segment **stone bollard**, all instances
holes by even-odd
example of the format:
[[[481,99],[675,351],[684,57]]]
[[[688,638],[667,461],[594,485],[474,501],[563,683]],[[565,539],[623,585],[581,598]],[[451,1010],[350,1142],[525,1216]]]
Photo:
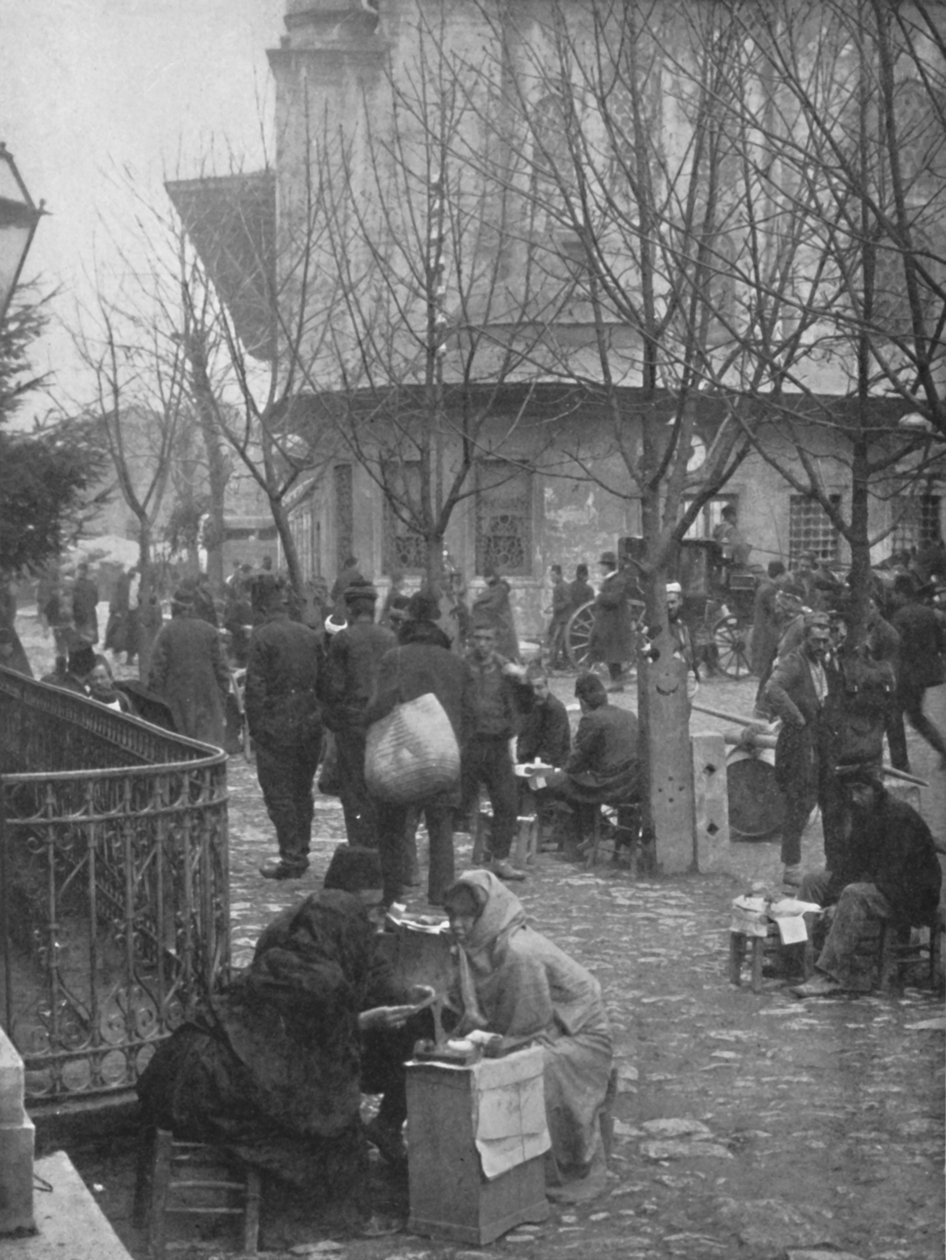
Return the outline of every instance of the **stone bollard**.
[[[0,1028],[0,1236],[34,1233],[33,1198],[34,1127],[24,1108],[24,1069],[22,1060],[4,1032]]]

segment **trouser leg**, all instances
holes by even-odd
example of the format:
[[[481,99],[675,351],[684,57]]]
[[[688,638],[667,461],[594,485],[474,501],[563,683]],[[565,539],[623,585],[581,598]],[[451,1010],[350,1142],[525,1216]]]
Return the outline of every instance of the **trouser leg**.
[[[811,811],[811,799],[808,791],[782,787],[785,806],[785,813],[781,837],[781,860],[784,866],[797,866],[801,860],[801,838]]]
[[[313,784],[321,752],[321,735],[315,740],[301,745],[294,750],[294,785],[293,794],[296,806],[297,826],[298,833],[304,842],[305,853],[309,852],[314,811]]]
[[[891,908],[886,898],[872,883],[854,883],[846,886],[839,897],[829,932],[816,966],[846,989],[857,992],[868,992],[874,986],[876,975],[876,950],[872,948],[873,924],[891,919]]]
[[[364,774],[365,750],[365,732],[349,729],[337,730],[336,738],[339,784],[339,793],[342,803],[348,841],[351,846],[376,848],[378,844],[376,812],[374,804],[369,797]]]
[[[424,812],[429,844],[428,901],[437,904],[442,904],[445,892],[455,882],[455,866],[452,825],[452,807],[440,805],[426,807]]]
[[[296,799],[294,795],[295,781],[290,750],[257,744],[257,775],[267,812],[275,828],[280,857],[287,865],[305,868],[308,864],[308,838],[300,834]]]
[[[885,733],[887,740],[891,764],[896,769],[909,772],[909,764],[903,710],[896,696],[890,697],[885,713]]]
[[[381,867],[384,901],[387,906],[402,899],[403,893],[405,838],[408,810],[406,806],[377,801],[375,805],[379,854]]]
[[[493,815],[492,854],[495,859],[508,859],[517,824],[517,786],[507,739],[490,736],[482,765],[483,776],[489,796]]]
[[[925,714],[923,708],[923,703],[925,688],[911,688],[902,692],[903,704],[903,709],[907,719],[921,737],[942,756],[946,758],[946,741],[937,727]]]

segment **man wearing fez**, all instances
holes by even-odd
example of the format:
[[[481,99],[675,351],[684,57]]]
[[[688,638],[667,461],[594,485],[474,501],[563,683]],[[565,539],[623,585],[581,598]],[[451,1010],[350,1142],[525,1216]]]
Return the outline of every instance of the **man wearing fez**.
[[[376,810],[365,783],[365,757],[367,726],[366,709],[376,686],[381,658],[398,643],[392,631],[375,623],[374,616],[378,593],[374,586],[362,578],[348,587],[344,594],[347,625],[331,637],[327,653],[324,695],[324,721],[335,734],[339,788],[349,844],[376,849],[378,843]]]

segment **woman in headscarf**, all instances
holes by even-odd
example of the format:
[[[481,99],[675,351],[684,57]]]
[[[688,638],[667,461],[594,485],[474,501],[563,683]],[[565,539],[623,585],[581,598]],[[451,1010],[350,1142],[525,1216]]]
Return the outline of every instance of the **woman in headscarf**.
[[[547,1189],[551,1198],[574,1200],[593,1196],[604,1187],[605,1166],[598,1119],[608,1090],[613,1051],[611,1034],[599,984],[592,975],[552,942],[529,926],[521,902],[492,871],[479,870],[465,873],[446,894],[445,907],[457,945],[457,977],[448,1001],[459,1016],[455,1037],[479,1029],[502,1035],[502,1050],[508,1052],[535,1045],[543,1047],[545,1104],[552,1147],[546,1163]]]

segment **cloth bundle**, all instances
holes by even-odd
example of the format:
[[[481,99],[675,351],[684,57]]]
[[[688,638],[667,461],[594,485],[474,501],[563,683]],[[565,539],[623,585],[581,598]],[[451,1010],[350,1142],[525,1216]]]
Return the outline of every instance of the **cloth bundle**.
[[[460,775],[460,753],[450,720],[434,693],[427,693],[412,700],[399,704],[388,714],[369,727],[366,741],[365,776],[367,787],[373,796],[394,804],[405,804],[427,799],[454,787]]]

